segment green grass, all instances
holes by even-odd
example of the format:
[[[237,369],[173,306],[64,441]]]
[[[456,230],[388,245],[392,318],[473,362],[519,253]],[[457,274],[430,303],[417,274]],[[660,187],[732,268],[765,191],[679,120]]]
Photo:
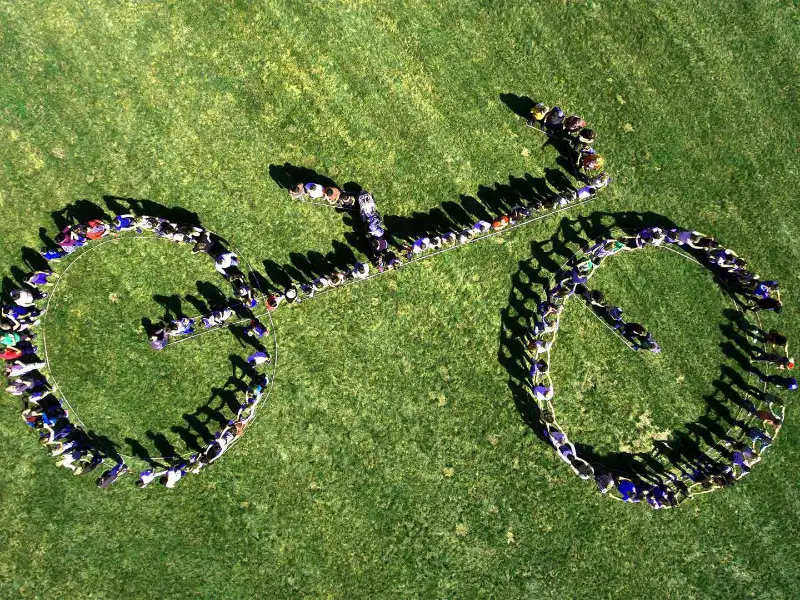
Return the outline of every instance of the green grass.
[[[726,3],[460,2],[3,3],[0,7],[0,253],[4,274],[21,265],[20,247],[39,247],[38,227],[54,230],[50,213],[82,198],[102,205],[103,195],[144,198],[195,212],[253,262],[289,263],[291,253],[329,252],[348,229],[332,210],[292,203],[268,176],[268,165],[290,162],[372,190],[384,214],[412,216],[525,172],[541,177],[555,155],[500,102],[500,93],[525,94],[579,112],[595,125],[616,182],[606,195],[577,213],[652,211],[687,227],[710,232],[750,261],[757,271],[782,280],[787,308],[779,323],[794,340],[800,339],[797,311],[800,220],[796,208],[800,15],[795,2]],[[744,484],[659,513],[610,501],[579,481],[521,420],[498,357],[501,320],[520,261],[531,259],[531,241],[551,239],[562,221],[552,219],[339,292],[276,315],[280,361],[273,393],[251,429],[225,460],[175,490],[136,490],[128,480],[101,494],[90,482],[58,471],[19,420],[17,401],[7,396],[0,407],[0,589],[2,598],[557,597],[794,597],[799,565],[798,415],[791,404],[780,440]],[[240,349],[227,335],[153,354],[138,333],[141,318],[160,314],[152,294],[191,294],[196,279],[212,279],[214,267],[163,241],[106,244],[70,270],[48,316],[48,346],[55,372],[83,416],[116,438],[170,426],[227,378],[227,355]],[[703,271],[667,253],[639,253],[613,260],[597,276],[597,285],[633,315],[663,332],[665,352],[659,357],[633,355],[577,304],[569,308],[554,356],[559,413],[573,435],[607,449],[640,445],[697,417],[720,365],[720,313],[728,304]],[[704,333],[702,345],[685,338],[688,330]]]

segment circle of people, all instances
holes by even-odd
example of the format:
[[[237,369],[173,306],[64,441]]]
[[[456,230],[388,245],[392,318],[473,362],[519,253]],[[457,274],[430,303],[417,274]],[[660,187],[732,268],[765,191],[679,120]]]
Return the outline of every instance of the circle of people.
[[[130,471],[122,455],[108,449],[70,418],[68,407],[54,393],[54,388],[42,372],[49,367],[38,355],[36,335],[46,309],[40,304],[48,298],[47,287],[57,285],[59,275],[54,269],[36,270],[24,276],[24,286],[10,292],[9,302],[3,304],[0,316],[0,346],[5,364],[4,373],[8,380],[7,392],[22,399],[22,418],[26,425],[38,433],[40,441],[57,460],[56,464],[78,475],[92,473],[103,463],[112,464],[97,480],[98,487],[105,488]],[[63,228],[55,238],[56,247],[42,249],[41,254],[48,262],[58,262],[93,241],[127,232],[150,232],[161,238],[192,246],[192,253],[206,253],[214,260],[215,268],[232,286],[236,301],[231,306],[216,310],[198,320],[204,329],[222,327],[235,316],[239,317],[247,335],[257,341],[270,335],[269,329],[256,318],[251,311],[258,303],[256,295],[240,269],[238,255],[227,250],[219,238],[202,227],[180,224],[156,216],[116,215],[111,222],[97,219]],[[259,368],[271,364],[271,357],[260,342],[255,342],[259,349],[246,359],[253,368],[244,398],[233,419],[202,448],[187,459],[177,457],[169,464],[155,464],[140,473],[136,486],[143,488],[156,481],[171,489],[187,474],[196,474],[221,457],[243,434],[256,415],[256,410],[263,399],[270,380]],[[160,351],[170,342],[195,333],[195,319],[181,318],[156,326],[149,336],[150,347]]]
[[[798,390],[797,378],[781,374],[760,374],[765,392],[754,393],[755,402],[746,397],[742,402],[747,416],[720,442],[725,453],[715,458],[704,452],[684,464],[671,463],[665,477],[636,477],[631,474],[622,475],[580,456],[567,434],[558,424],[553,403],[554,389],[549,366],[551,349],[556,339],[560,321],[567,300],[574,296],[580,297],[624,338],[632,350],[657,353],[661,350],[653,335],[640,324],[626,321],[621,307],[607,305],[601,292],[587,289],[585,284],[605,260],[618,253],[665,245],[672,245],[692,254],[713,272],[743,310],[753,312],[769,311],[780,313],[782,309],[778,281],[763,281],[759,275],[750,271],[746,262],[710,236],[694,231],[649,227],[634,235],[600,240],[571,258],[556,274],[545,299],[538,305],[534,321],[524,340],[529,371],[528,390],[539,408],[543,435],[553,446],[557,454],[581,479],[594,481],[600,492],[626,502],[636,503],[644,501],[654,509],[671,508],[694,495],[729,486],[748,474],[777,436],[783,422],[784,406],[779,397],[766,391],[767,385],[785,391]],[[772,347],[772,351],[763,350],[753,359],[781,371],[793,370],[795,361],[789,357],[787,336],[776,330],[764,331],[753,326],[749,331],[755,339]]]

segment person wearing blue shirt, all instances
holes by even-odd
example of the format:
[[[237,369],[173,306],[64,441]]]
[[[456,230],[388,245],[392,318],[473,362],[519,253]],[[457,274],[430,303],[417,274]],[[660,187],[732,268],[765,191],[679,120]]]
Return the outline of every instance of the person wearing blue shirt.
[[[631,481],[626,479],[622,479],[617,482],[617,488],[622,496],[623,501],[628,502],[636,503],[640,502],[639,491],[636,485]]]
[[[251,320],[245,330],[246,334],[250,337],[262,338],[269,333],[267,327],[265,326],[257,320],[253,319],[255,320]]]
[[[113,222],[113,226],[115,230],[119,232],[133,230],[136,226],[136,219],[133,215],[127,214],[115,216]]]
[[[97,482],[97,486],[101,489],[105,489],[126,473],[128,472],[128,465],[126,465],[124,461],[120,461],[110,469],[101,475]]]
[[[263,351],[259,351],[254,353],[247,358],[247,362],[254,367],[263,364],[271,364],[271,357],[267,352]]]

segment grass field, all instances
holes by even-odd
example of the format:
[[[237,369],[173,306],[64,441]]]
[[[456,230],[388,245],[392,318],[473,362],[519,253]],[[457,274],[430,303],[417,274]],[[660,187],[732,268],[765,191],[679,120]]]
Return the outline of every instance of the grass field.
[[[195,214],[257,266],[296,264],[299,256],[340,250],[351,228],[329,209],[293,202],[270,176],[270,166],[290,163],[362,185],[398,223],[517,176],[545,177],[557,155],[501,101],[501,94],[527,95],[581,114],[597,129],[615,184],[594,203],[275,314],[280,357],[273,393],[243,440],[214,467],[170,490],[121,481],[105,492],[57,468],[20,421],[17,400],[4,394],[0,415],[0,598],[264,598],[303,597],[690,598],[796,598],[800,555],[799,419],[791,404],[781,438],[742,484],[661,512],[611,501],[577,479],[525,423],[513,399],[499,341],[514,281],[546,279],[591,223],[660,220],[714,234],[761,273],[781,280],[786,308],[779,324],[794,341],[800,339],[797,311],[800,220],[796,190],[800,144],[800,12],[796,2],[444,2],[7,2],[0,3],[0,266],[7,277],[24,265],[20,249],[41,247],[39,228],[55,233],[53,214],[82,200],[106,208],[105,197],[146,199]],[[211,265],[164,241],[120,241],[89,254],[67,274],[48,315],[47,338],[53,372],[82,417],[110,437],[154,443],[147,432],[165,430],[205,401],[230,373],[227,356],[242,347],[225,333],[153,354],[141,338],[140,321],[164,311],[153,295],[186,295],[216,275]],[[629,353],[582,306],[570,306],[553,356],[560,417],[572,436],[607,451],[639,447],[700,417],[724,358],[721,314],[730,304],[702,271],[671,254],[648,251],[614,259],[593,281],[631,314],[663,333],[664,353],[657,357]]]

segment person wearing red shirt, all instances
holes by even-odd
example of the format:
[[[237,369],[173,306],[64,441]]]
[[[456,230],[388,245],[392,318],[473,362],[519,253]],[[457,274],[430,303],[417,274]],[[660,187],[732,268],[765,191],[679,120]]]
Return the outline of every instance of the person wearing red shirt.
[[[23,356],[23,351],[15,348],[7,348],[0,354],[0,358],[8,361],[15,360]]]

